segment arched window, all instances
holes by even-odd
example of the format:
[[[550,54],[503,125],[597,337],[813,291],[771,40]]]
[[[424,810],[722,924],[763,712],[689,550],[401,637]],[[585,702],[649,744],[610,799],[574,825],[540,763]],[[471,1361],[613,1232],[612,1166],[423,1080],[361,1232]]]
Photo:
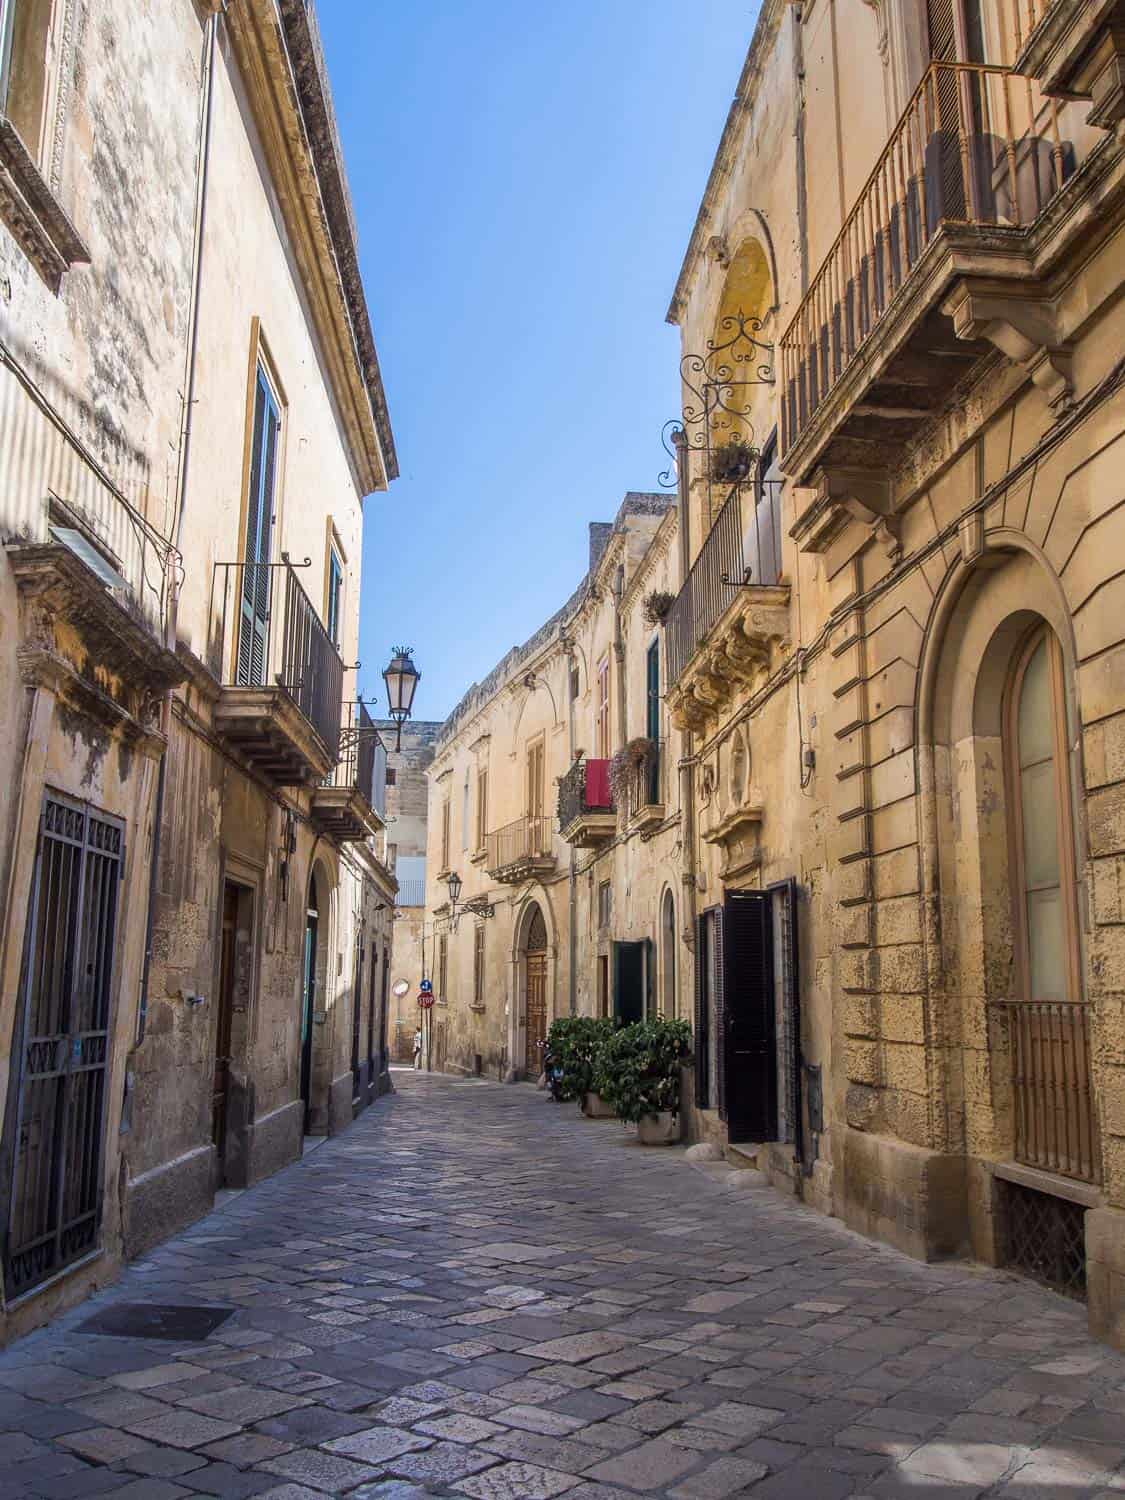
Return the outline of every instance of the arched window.
[[[1066,717],[1062,655],[1057,636],[1045,625],[1032,632],[1015,659],[1006,711],[1007,769],[1010,791],[1014,923],[1017,999],[1036,1003],[1080,1000],[1073,831],[1066,748]]]
[[[548,937],[545,921],[540,909],[537,904],[532,913],[527,930],[526,951],[530,953],[546,951],[548,945]]]

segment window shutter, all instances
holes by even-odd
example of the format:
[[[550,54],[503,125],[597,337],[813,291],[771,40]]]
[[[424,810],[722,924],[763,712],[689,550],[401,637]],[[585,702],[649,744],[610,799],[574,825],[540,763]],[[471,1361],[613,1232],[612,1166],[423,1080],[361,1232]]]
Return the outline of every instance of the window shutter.
[[[957,55],[954,0],[927,0],[926,8],[929,40],[930,59],[944,61],[956,61]]]
[[[768,891],[729,892],[724,909],[723,1012],[721,1026],[724,1053],[719,1067],[730,1140],[766,1141],[776,1138],[777,1106],[777,1077],[772,915],[772,895]]]
[[[725,973],[726,957],[724,947],[725,922],[723,909],[719,908],[712,914],[712,938],[714,958],[713,964],[715,979],[714,1014],[715,1018],[714,1035],[712,1043],[716,1053],[717,1106],[721,1120],[727,1120],[726,1077],[726,1038]]]
[[[709,1108],[708,1078],[709,1074],[708,1059],[707,997],[706,986],[708,927],[707,918],[704,913],[696,918],[696,939],[694,956],[695,1050],[696,1108]]]

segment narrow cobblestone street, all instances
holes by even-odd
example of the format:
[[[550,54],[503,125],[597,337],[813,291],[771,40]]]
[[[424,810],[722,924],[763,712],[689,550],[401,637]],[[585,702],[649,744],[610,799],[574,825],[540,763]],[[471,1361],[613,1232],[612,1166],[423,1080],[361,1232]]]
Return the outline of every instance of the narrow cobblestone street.
[[[474,1496],[484,1500],[621,1500],[637,1494],[699,1500],[746,1494],[772,1500],[891,1496],[1074,1500],[1125,1493],[1125,1358],[1087,1339],[1084,1309],[1014,1277],[964,1265],[924,1266],[864,1240],[765,1187],[756,1173],[686,1163],[682,1152],[639,1148],[616,1122],[589,1122],[531,1089],[396,1072],[397,1096],[383,1100],[347,1131],[134,1264],[113,1289],[0,1355],[0,1500],[26,1496],[169,1500],[190,1495],[303,1500],[327,1493],[369,1497]],[[163,1340],[105,1334],[135,1315],[165,1322]],[[180,1331],[189,1306],[213,1309],[214,1330]]]

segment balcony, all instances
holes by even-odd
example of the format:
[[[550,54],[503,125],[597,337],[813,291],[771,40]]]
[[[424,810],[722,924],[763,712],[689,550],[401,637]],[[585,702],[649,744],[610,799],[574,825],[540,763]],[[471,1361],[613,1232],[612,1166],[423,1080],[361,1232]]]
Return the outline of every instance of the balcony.
[[[339,757],[344,665],[288,559],[276,564],[237,563],[216,565],[216,585],[222,595],[222,638],[229,653],[213,718],[219,734],[251,765],[275,785],[321,787]]]
[[[617,820],[608,777],[609,762],[604,759],[578,759],[559,783],[558,816],[561,835],[565,841],[578,848],[594,847],[615,836]]]
[[[808,550],[822,550],[852,514],[871,520],[887,513],[887,474],[905,455],[924,425],[948,403],[960,383],[994,346],[1023,365],[1056,407],[1070,399],[1067,355],[1056,346],[1050,302],[1035,275],[1027,230],[1064,186],[1076,166],[1073,146],[1060,137],[1058,105],[1039,96],[1031,81],[999,66],[938,62],[926,72],[780,343],[783,469],[799,484],[818,491],[792,533]]]
[[[665,622],[669,681],[667,701],[673,722],[681,729],[697,731],[722,712],[740,689],[753,688],[771,669],[776,652],[785,645],[788,632],[788,586],[781,583],[781,484],[759,480],[751,487],[734,487],[719,513]]]
[[[349,706],[349,722],[340,735],[340,757],[334,769],[311,796],[310,817],[315,829],[339,842],[361,842],[378,834],[384,828],[386,770],[386,749],[363,702]]]
[[[487,835],[486,842],[486,867],[491,878],[501,883],[518,884],[555,867],[552,820],[542,814],[525,816]]]
[[[665,822],[667,801],[667,759],[664,741],[655,742],[649,759],[633,768],[627,781],[621,809],[624,827],[649,837]]]
[[[1089,99],[1092,106],[1087,119],[1091,124],[1112,130],[1125,115],[1125,3],[1121,0],[1026,0],[1026,39],[1018,38],[1018,71],[1036,79],[1045,94],[1055,97]],[[1016,4],[1016,20],[1020,23],[1023,6]]]

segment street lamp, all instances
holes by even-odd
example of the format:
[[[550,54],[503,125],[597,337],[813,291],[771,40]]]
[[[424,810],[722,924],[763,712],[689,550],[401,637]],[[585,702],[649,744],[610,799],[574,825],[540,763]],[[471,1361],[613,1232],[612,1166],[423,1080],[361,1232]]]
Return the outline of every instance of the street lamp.
[[[448,877],[447,887],[451,910],[451,925],[456,929],[457,905],[463,885],[462,878],[455,872],[451,872]]]
[[[403,722],[410,716],[416,688],[421,676],[411,659],[413,647],[394,647],[391,661],[382,674],[386,686],[390,717],[396,728],[396,752],[401,749],[401,730]]]

